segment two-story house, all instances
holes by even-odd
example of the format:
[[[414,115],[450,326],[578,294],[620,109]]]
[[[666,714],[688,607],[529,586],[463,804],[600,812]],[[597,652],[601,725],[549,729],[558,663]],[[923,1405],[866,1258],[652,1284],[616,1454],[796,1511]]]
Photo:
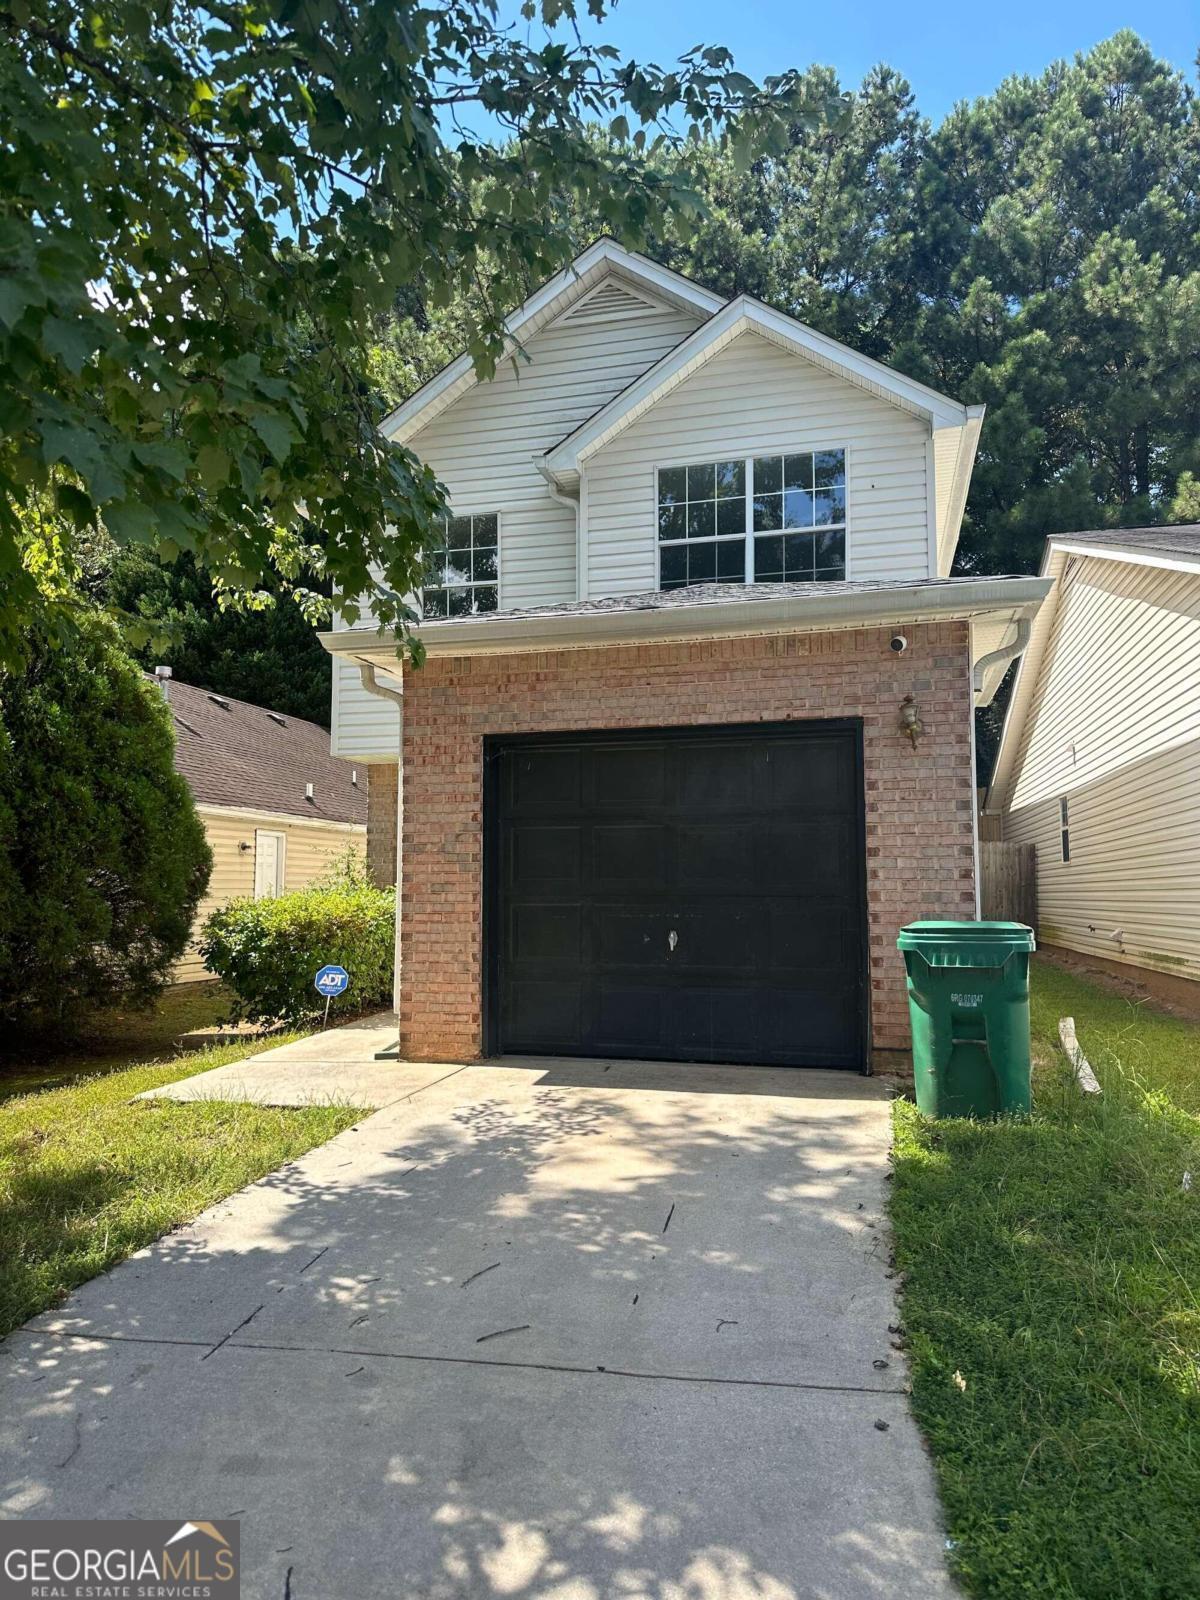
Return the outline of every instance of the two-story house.
[[[986,702],[1024,642],[1049,580],[949,577],[983,416],[745,296],[728,301],[603,239],[532,296],[509,320],[517,359],[481,383],[463,355],[390,416],[384,430],[430,463],[448,489],[451,511],[440,548],[427,552],[422,669],[400,666],[393,639],[366,625],[323,635],[334,660],[333,752],[371,769],[372,839],[398,831],[397,1005],[402,1055],[431,1060],[528,1053],[866,1068],[875,1049],[905,1048],[909,1034],[897,929],[911,918],[975,916],[977,888],[972,705]]]

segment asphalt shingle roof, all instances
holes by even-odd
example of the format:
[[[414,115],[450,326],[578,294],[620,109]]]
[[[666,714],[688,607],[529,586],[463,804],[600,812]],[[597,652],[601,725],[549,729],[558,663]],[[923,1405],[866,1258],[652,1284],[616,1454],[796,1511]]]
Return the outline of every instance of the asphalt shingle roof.
[[[1056,541],[1067,543],[1091,543],[1100,546],[1121,546],[1142,549],[1149,553],[1190,556],[1200,555],[1200,524],[1134,529],[1115,528],[1074,533],[1065,533],[1052,536]]]
[[[176,769],[187,779],[197,803],[252,809],[331,821],[365,824],[367,805],[365,771],[359,768],[359,784],[352,783],[352,765],[330,755],[330,733],[316,724],[173,680],[169,680],[168,698],[176,729]],[[313,800],[306,800],[306,784],[313,784]]]
[[[835,595],[884,591],[901,595],[909,589],[945,588],[978,582],[978,575],[934,580],[888,581],[856,581],[702,584],[670,590],[652,590],[631,594],[495,612],[484,612],[447,619],[439,618],[432,625],[439,629],[545,616],[590,616],[632,611],[667,610],[678,607],[788,599],[827,598]]]

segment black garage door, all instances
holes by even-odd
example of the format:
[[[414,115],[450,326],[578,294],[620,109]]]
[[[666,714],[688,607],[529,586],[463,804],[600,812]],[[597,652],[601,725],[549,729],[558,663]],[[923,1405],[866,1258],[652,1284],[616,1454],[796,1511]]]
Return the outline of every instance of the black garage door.
[[[861,1068],[865,1065],[865,916],[860,739],[857,725],[817,723],[489,741],[486,754],[488,1045],[495,1051]]]

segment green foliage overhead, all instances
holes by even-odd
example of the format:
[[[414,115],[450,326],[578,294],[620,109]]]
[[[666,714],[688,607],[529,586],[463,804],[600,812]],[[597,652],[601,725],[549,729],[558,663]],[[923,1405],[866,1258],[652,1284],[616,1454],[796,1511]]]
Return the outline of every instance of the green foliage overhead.
[[[196,908],[208,881],[212,858],[188,786],[174,770],[174,733],[163,699],[112,641],[108,631],[92,623],[81,632],[72,651],[34,647],[25,673],[0,678],[0,1028],[66,1024],[76,1012],[144,1002],[158,992],[186,945]]]
[[[433,306],[463,300],[465,343],[481,373],[490,373],[503,350],[503,310],[575,253],[579,214],[636,245],[652,219],[693,216],[699,207],[684,160],[660,166],[642,159],[653,143],[722,138],[744,160],[825,111],[794,72],[755,86],[720,48],[695,48],[668,70],[622,61],[612,47],[583,44],[574,31],[575,0],[528,0],[521,29],[502,27],[489,0],[419,6],[399,0],[238,0],[214,8],[186,0],[0,0],[0,546],[0,662],[18,659],[29,616],[55,607],[30,568],[26,509],[49,491],[69,526],[103,523],[118,545],[144,545],[166,559],[186,550],[226,589],[255,593],[273,568],[298,585],[314,565],[346,596],[371,593],[381,621],[402,621],[423,532],[442,508],[438,485],[411,454],[384,441],[366,375],[372,320],[415,289]],[[603,148],[587,137],[587,121],[609,122],[614,139]],[[501,134],[495,146],[469,130],[483,115]],[[607,0],[589,0],[592,17],[603,17]]]
[[[236,996],[233,1019],[304,1024],[324,1015],[325,1003],[314,987],[315,974],[326,964],[342,965],[350,975],[351,989],[331,1003],[334,1014],[343,1016],[391,1005],[395,932],[395,893],[369,886],[359,873],[350,873],[273,899],[239,899],[213,913],[206,921],[200,946],[207,966]]]

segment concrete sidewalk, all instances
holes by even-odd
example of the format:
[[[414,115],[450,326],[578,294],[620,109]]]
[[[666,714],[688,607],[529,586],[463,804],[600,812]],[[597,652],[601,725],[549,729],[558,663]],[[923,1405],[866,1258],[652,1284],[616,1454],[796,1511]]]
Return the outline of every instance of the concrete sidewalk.
[[[468,1066],[397,1066],[406,1096],[90,1284],[8,1341],[0,1409],[0,1511],[4,1516],[241,1517],[246,1600],[470,1600],[497,1595],[557,1600],[927,1600],[951,1594],[931,1473],[907,1407],[883,1211],[890,1114],[880,1086],[849,1074],[530,1059]]]

